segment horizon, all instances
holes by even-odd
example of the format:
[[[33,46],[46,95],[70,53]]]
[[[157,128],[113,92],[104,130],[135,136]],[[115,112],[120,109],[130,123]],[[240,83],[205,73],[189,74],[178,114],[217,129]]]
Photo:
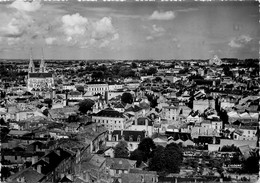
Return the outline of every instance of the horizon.
[[[238,58],[239,60],[259,58],[259,9],[257,1],[237,2],[130,2],[125,3],[115,2],[54,2],[39,1],[27,2],[17,0],[3,3],[0,3],[0,16],[4,18],[0,20],[0,59],[30,59],[30,48],[34,48],[32,54],[33,59],[41,59],[42,55],[42,49],[45,60],[204,60],[212,58],[215,54],[220,58]]]

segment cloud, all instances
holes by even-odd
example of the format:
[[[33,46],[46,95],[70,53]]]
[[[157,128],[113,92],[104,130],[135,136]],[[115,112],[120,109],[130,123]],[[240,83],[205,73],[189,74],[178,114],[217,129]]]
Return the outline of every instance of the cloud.
[[[66,42],[71,45],[77,45],[81,48],[85,48],[89,46],[89,45],[94,46],[101,48],[108,46],[111,42],[116,40],[119,39],[119,35],[112,23],[112,18],[108,17],[104,17],[99,20],[93,21],[95,20],[89,20],[85,17],[81,16],[81,15],[77,13],[75,14],[69,15],[65,15],[61,17],[62,27],[62,33],[63,33],[65,37],[60,36],[60,39],[62,39]]]
[[[18,0],[14,1],[11,5],[10,3],[9,7],[14,8],[21,11],[33,12],[36,11],[41,8],[41,4],[40,0],[35,0],[31,2],[29,2],[22,0]]]
[[[164,28],[156,25],[154,24],[153,23],[152,27],[149,27],[143,26],[144,29],[148,30],[149,34],[150,35],[146,36],[146,40],[153,40],[155,38],[163,36],[165,33],[166,32]]]
[[[98,21],[93,23],[93,29],[92,34],[93,38],[98,39],[98,40],[101,39],[112,36],[113,38],[115,35],[115,39],[117,37],[118,39],[119,35],[116,32],[116,31],[112,24],[112,19],[109,17],[106,17],[102,18],[102,19]]]
[[[53,45],[54,43],[57,39],[58,38],[53,37],[49,37],[45,39],[46,44],[49,45]]]
[[[155,34],[161,34],[165,32],[165,29],[162,27],[158,27],[158,26],[154,24],[153,26],[152,24],[152,32],[150,33]]]
[[[175,11],[177,12],[188,12],[200,10],[197,8],[188,8],[186,9],[181,9]]]
[[[77,12],[76,14],[70,15],[65,15],[62,17],[63,29],[65,34],[69,36],[79,35],[83,35],[86,31],[86,27],[88,22],[87,18],[80,16]]]
[[[0,24],[0,36],[5,37],[20,37],[27,32],[28,27],[29,27],[32,25],[33,21],[31,17],[23,13],[19,12],[15,12],[15,13],[8,15],[10,14],[2,14],[1,16],[7,20],[5,21],[1,21]]]
[[[147,36],[146,39],[146,40],[150,41],[148,40],[153,40],[155,38],[151,36]]]
[[[171,20],[175,18],[175,15],[173,11],[168,11],[164,12],[154,11],[152,15],[149,16],[149,19],[152,20]]]
[[[243,47],[251,41],[252,39],[250,36],[246,35],[240,35],[242,36],[232,38],[229,43],[228,45],[233,48],[239,48]]]

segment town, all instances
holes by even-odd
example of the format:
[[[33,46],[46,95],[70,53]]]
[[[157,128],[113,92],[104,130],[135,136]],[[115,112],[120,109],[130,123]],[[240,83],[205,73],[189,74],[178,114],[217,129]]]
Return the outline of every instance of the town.
[[[1,153],[1,182],[19,182],[34,183],[38,182],[119,183],[217,182],[256,182],[259,177],[259,104],[260,96],[259,59],[251,59],[221,58],[215,56],[206,60],[57,60],[33,59],[33,55],[25,60],[0,60],[0,93]]]

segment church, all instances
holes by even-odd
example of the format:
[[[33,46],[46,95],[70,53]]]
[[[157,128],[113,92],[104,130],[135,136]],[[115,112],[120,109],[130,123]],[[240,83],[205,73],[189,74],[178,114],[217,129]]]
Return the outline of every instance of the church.
[[[28,70],[28,74],[27,87],[28,91],[40,91],[45,92],[50,91],[53,87],[54,89],[54,79],[52,73],[48,73],[46,69],[46,64],[43,57],[42,58],[40,62],[40,66],[38,72],[36,72],[34,62],[32,58],[32,56],[30,56],[30,60]]]

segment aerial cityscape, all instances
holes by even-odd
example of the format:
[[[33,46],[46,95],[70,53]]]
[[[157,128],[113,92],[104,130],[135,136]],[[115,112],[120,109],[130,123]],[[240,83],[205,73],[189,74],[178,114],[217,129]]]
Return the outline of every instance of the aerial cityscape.
[[[42,0],[10,0],[0,2],[0,78],[1,182],[40,183],[54,182],[59,183],[176,183],[255,182],[259,181],[259,132],[260,112],[259,41],[259,3],[255,1],[202,2],[198,1],[166,2],[108,2],[104,1],[84,2],[69,0],[62,2]]]

